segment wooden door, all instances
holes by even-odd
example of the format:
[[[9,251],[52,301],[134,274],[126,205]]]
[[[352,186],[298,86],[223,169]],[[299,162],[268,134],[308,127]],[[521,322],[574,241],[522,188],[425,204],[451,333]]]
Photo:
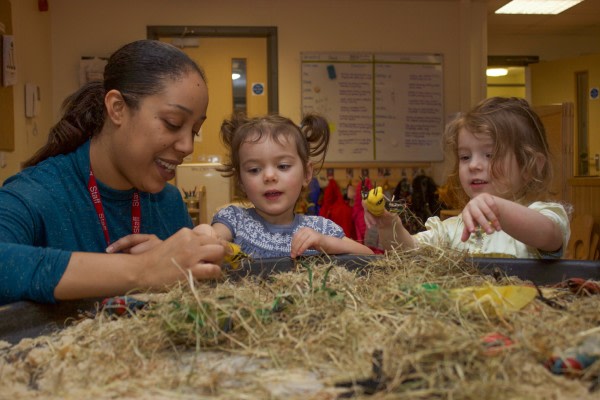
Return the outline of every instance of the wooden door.
[[[571,203],[571,196],[568,181],[573,175],[573,142],[574,120],[574,108],[573,103],[564,103],[556,105],[537,106],[533,107],[534,111],[538,114],[544,125],[551,153],[553,157],[552,161],[554,176],[551,192],[556,200]]]
[[[199,47],[187,48],[183,50],[198,63],[204,70],[207,76],[209,95],[209,104],[207,114],[207,119],[202,128],[202,140],[196,142],[192,162],[210,162],[215,160],[202,157],[210,157],[216,155],[221,157],[225,156],[225,150],[220,140],[219,131],[223,120],[230,117],[233,111],[232,59],[245,59],[247,68],[247,84],[246,93],[247,115],[252,116],[263,115],[268,113],[267,60],[267,46],[265,38],[204,38],[200,38]],[[263,83],[266,90],[259,95],[254,94],[251,87],[253,83]]]

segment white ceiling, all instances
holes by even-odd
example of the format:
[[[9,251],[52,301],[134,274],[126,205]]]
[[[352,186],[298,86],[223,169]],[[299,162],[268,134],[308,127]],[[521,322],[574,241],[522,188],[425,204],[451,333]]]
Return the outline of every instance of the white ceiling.
[[[596,35],[600,41],[600,0],[585,0],[577,5],[557,15],[508,15],[494,14],[495,11],[510,1],[508,0],[486,0],[488,7],[488,35],[505,34],[520,34],[533,35],[537,34],[546,35],[575,36],[585,35],[583,36]]]

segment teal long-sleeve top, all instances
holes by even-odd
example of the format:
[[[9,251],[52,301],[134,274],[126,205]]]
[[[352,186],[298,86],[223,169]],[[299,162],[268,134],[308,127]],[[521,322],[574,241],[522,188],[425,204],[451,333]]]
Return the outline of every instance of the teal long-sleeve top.
[[[46,303],[55,303],[54,290],[65,270],[73,252],[104,252],[107,245],[99,219],[91,199],[88,187],[90,166],[88,141],[74,152],[50,158],[7,179],[0,189],[0,305],[21,300],[29,300]],[[140,192],[141,214],[140,233],[153,234],[164,240],[183,227],[192,227],[192,222],[178,189],[168,183],[161,192],[155,194]],[[115,190],[97,181],[107,223],[110,239],[114,241],[131,233],[131,203],[134,190]]]

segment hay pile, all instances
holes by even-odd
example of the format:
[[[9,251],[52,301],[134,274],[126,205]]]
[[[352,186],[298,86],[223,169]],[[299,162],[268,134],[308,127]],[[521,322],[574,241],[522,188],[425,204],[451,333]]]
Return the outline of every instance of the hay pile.
[[[104,313],[78,320],[57,334],[26,340],[0,350],[0,397],[15,399],[83,398],[250,399],[333,399],[349,397],[371,399],[524,399],[599,398],[594,389],[600,370],[598,361],[581,373],[554,375],[544,365],[550,357],[578,345],[583,339],[600,335],[599,296],[577,296],[566,290],[545,291],[546,297],[553,296],[553,306],[536,299],[520,312],[496,313],[486,305],[468,308],[449,294],[451,289],[472,286],[522,284],[517,278],[482,276],[462,256],[436,250],[408,254],[393,254],[361,271],[349,271],[323,260],[298,265],[297,271],[275,275],[266,280],[247,279],[210,284],[189,282],[161,295],[149,295],[149,306],[128,317],[115,318]],[[484,344],[481,338],[491,333],[500,333],[510,338],[514,345],[497,349]]]

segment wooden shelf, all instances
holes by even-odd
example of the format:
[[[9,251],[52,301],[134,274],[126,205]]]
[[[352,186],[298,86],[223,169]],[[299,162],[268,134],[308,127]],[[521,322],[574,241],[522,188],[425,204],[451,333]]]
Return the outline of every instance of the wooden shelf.
[[[189,213],[195,226],[199,224],[205,224],[211,221],[207,221],[206,202],[206,186],[201,186],[195,198],[190,198],[184,199],[188,209],[188,213]]]

